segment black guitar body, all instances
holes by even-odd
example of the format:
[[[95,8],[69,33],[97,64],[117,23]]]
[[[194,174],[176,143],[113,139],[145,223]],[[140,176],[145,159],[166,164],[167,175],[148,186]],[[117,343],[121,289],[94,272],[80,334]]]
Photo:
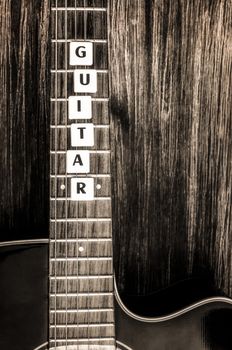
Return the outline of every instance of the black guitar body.
[[[154,306],[157,302],[155,296],[133,298],[134,309],[138,309],[137,303],[148,306],[143,309],[150,309],[150,317],[138,316],[130,312],[122,302],[116,291],[115,302],[116,335],[117,347],[121,350],[167,350],[228,350],[232,348],[231,322],[232,314],[232,305],[229,300],[221,297],[217,299],[210,298],[202,303],[195,304],[192,309],[181,311],[169,319],[165,317],[152,319]],[[23,244],[0,247],[0,274],[1,282],[0,297],[5,303],[1,302],[0,319],[0,349],[15,350],[30,350],[47,348],[48,334],[48,244]]]
[[[48,244],[20,244],[0,247],[0,279],[1,283],[0,294],[0,349],[15,350],[31,350],[35,349],[42,344],[47,343],[48,339]]]
[[[232,310],[232,305],[222,301],[214,301],[196,308],[172,319],[164,321],[157,322],[146,319],[140,320],[132,317],[125,312],[117,302],[116,305],[116,337],[119,348],[123,350],[129,349],[136,350],[187,350],[229,350],[232,346],[231,324]]]

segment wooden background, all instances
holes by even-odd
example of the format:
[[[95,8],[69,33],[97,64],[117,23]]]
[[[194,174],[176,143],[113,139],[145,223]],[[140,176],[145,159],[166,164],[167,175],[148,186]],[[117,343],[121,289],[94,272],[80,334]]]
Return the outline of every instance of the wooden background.
[[[50,1],[31,0],[1,0],[0,5],[0,82],[0,106],[1,113],[0,126],[0,241],[6,241],[30,238],[39,238],[48,236],[49,208],[48,204],[49,168],[48,158],[49,154],[49,135],[50,73],[49,69],[50,55],[49,25],[50,21]]]
[[[114,257],[117,278],[120,291],[126,293],[148,293],[189,277],[206,276],[227,294],[232,295],[231,242],[231,146],[232,141],[231,114],[231,28],[232,6],[231,0],[202,0],[120,1],[109,1],[109,14],[108,29],[110,48],[109,62],[110,66],[111,126]],[[50,67],[49,40],[49,1],[4,0],[0,2],[1,32],[0,74],[1,80],[0,166],[0,237],[1,241],[25,238],[48,238],[48,164]]]
[[[198,276],[212,280],[214,285],[230,295],[232,291],[232,263],[231,259],[232,229],[231,195],[232,179],[232,127],[231,123],[232,99],[232,67],[231,63],[232,41],[231,21],[232,15],[232,0],[175,0],[110,1],[109,19],[111,120],[112,176],[114,250],[114,260],[119,289],[125,293],[148,293],[173,284],[178,281]]]

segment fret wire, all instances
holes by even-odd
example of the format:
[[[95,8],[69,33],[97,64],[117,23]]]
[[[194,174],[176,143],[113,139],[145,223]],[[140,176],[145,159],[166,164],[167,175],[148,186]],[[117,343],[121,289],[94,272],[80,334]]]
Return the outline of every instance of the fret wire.
[[[62,69],[58,69],[57,71],[53,69],[50,70],[50,73],[55,74],[56,72],[59,73],[74,73],[74,72],[77,68],[75,69],[66,69],[68,70]],[[100,69],[96,70],[97,74],[107,74],[110,72],[106,69]]]
[[[95,102],[109,102],[109,98],[107,97],[108,98],[102,97],[96,97],[94,98],[93,96],[92,101]],[[50,102],[56,102],[54,101],[61,102],[66,102],[69,100],[66,98],[60,98],[54,99],[56,98],[50,98]]]
[[[90,238],[88,239],[78,238],[78,242],[98,242],[98,240],[101,242],[111,242],[111,238]],[[76,239],[67,238],[69,239],[66,241],[70,242],[75,243],[76,241]],[[57,239],[56,242],[59,243],[64,243],[65,241],[64,239]],[[52,242],[56,241],[54,239],[50,239],[50,242],[54,243]]]
[[[110,273],[110,275],[89,275],[91,276],[85,275],[79,275],[78,277],[78,280],[91,279],[113,279],[113,277]],[[58,280],[64,280],[66,277],[62,276],[52,276],[48,277],[52,280],[54,280],[56,278]],[[67,277],[67,280],[76,280],[77,278],[75,275],[70,275],[68,276]]]
[[[98,328],[103,327],[111,327],[114,325],[111,323],[105,323],[89,324],[91,323],[87,324],[83,324],[79,323],[78,326],[78,328],[88,328],[86,327],[90,328],[93,327],[91,328],[100,327]],[[59,324],[58,326],[57,324],[57,328],[76,328],[76,325],[67,324],[63,325]],[[50,325],[50,328],[54,328],[54,325]]]
[[[97,178],[95,177],[110,178],[111,176],[111,174],[89,174],[90,177]],[[65,178],[65,175],[57,175],[57,178]],[[69,174],[68,173],[67,178],[71,178],[74,176]],[[56,178],[54,177],[56,176],[51,174],[50,177],[52,178]]]
[[[83,342],[92,341],[94,342],[99,340],[100,339],[102,341],[109,341],[114,340],[114,337],[95,337],[93,338],[79,338],[81,339],[73,338],[67,338],[68,342]],[[115,347],[110,348],[108,347],[103,350],[115,350]],[[61,339],[57,339],[57,342],[63,342],[63,340]]]
[[[69,42],[77,41],[77,40],[82,42],[83,41],[84,43],[84,39],[82,38],[77,38],[75,39],[66,39],[68,40],[62,39],[52,39],[51,42],[54,43],[58,42],[61,43],[65,43],[66,41]],[[89,42],[98,43],[106,44],[108,42],[107,39],[88,39]]]
[[[108,124],[97,124],[93,125],[93,128],[96,129],[109,129],[110,127],[110,125]],[[60,124],[56,126],[54,125],[50,125],[50,128],[54,128],[57,127],[59,129],[66,128],[66,126],[61,124]],[[71,125],[67,125],[67,128],[71,128]]]
[[[93,312],[112,312],[114,311],[113,308],[102,308],[98,309],[100,308],[94,309],[95,308],[91,309],[86,309],[82,308],[84,309],[79,309],[78,311],[75,309],[68,309],[68,313],[75,313],[79,312],[77,313]],[[57,310],[58,313],[63,313],[67,311],[63,309],[62,309]],[[55,310],[51,309],[51,312],[55,313]]]
[[[85,12],[83,11],[101,12],[106,12],[107,10],[106,8],[102,7],[66,7],[68,8],[62,7],[58,7],[57,9],[53,7],[51,7],[51,10],[54,11],[56,10],[61,11],[74,11],[76,12],[81,11]]]
[[[75,257],[71,257],[57,258],[59,257],[53,258],[51,256],[50,260],[51,262],[64,261],[64,262],[71,261],[103,261],[110,261],[112,260],[112,256],[104,257],[99,256],[97,257],[78,257],[78,259]]]
[[[109,150],[89,150],[89,153],[92,154],[109,154],[112,152]],[[65,154],[68,152],[66,151],[56,150],[58,151],[50,151],[50,154]],[[79,150],[78,148],[77,152]]]
[[[111,292],[98,292],[100,293],[95,292],[79,293],[78,291],[78,297],[79,295],[80,297],[87,296],[106,296],[113,295],[113,293]],[[51,293],[50,296],[53,297],[64,297],[67,295],[64,293],[57,293],[55,294]],[[77,294],[77,293],[68,293],[68,296],[71,297],[75,297]]]
[[[89,221],[98,222],[111,222],[111,218],[88,218]],[[85,222],[87,221],[86,218],[69,218],[68,217],[67,222]],[[50,222],[66,222],[66,220],[64,219],[50,219]]]
[[[72,201],[72,198],[70,197],[60,197],[54,198],[56,197],[50,197],[50,200],[53,201],[63,201],[67,200],[68,201]],[[105,201],[103,200],[107,201],[111,200],[111,197],[95,197],[95,199],[93,200],[100,201]]]

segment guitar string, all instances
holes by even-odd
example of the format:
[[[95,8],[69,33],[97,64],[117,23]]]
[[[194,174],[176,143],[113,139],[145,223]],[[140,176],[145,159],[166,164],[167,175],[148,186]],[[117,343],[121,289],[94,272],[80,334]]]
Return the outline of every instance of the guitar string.
[[[105,335],[102,336],[101,332],[101,328],[100,326],[103,321],[102,320],[101,315],[103,318],[104,312],[100,312],[101,306],[103,309],[103,300],[107,300],[108,301],[108,295],[106,295],[105,298],[103,296],[99,296],[98,305],[98,317],[99,331],[98,329],[99,335],[99,339],[98,344],[99,342],[99,347],[101,346],[102,342],[101,338]],[[101,243],[99,235],[97,235],[97,246],[98,258],[99,260],[101,255],[100,253],[100,249]],[[101,84],[102,92],[101,90],[102,95],[104,95],[105,89],[105,85],[104,76],[102,76],[102,80]],[[106,325],[103,329],[105,328],[106,333],[105,336],[108,336],[107,335],[107,331],[108,315],[106,310],[106,318],[104,322]],[[104,22],[105,18],[105,12],[101,12],[101,22],[105,23]],[[104,254],[104,244],[107,245],[107,243],[103,243],[102,246],[103,247],[102,252],[102,257]],[[96,50],[94,50],[94,52],[95,62],[97,59],[96,54]],[[97,149],[96,154],[97,160],[99,156],[98,150],[98,146]],[[98,279],[99,281],[100,273],[100,268],[98,268]],[[106,270],[108,273],[108,264],[106,261]],[[97,175],[96,177],[97,185],[99,177]],[[101,138],[99,136],[99,148],[101,143],[100,142]],[[103,292],[108,290],[106,289],[104,287]],[[100,187],[99,190],[102,191],[102,187]],[[100,186],[102,186],[102,184],[100,181]],[[105,189],[105,185],[103,180],[104,187]],[[106,309],[108,307],[108,302],[107,306]],[[103,8],[103,3],[102,6]],[[103,32],[102,35],[103,37]],[[107,255],[108,257],[108,252]],[[100,302],[101,299],[101,304]]]
[[[99,325],[98,331],[99,335],[99,347],[100,345],[100,322],[101,318],[100,309],[100,305],[99,298],[100,300],[100,296],[99,294],[98,305],[98,317],[97,322]],[[98,183],[98,179],[97,175],[99,171],[98,166],[99,165],[98,160],[98,146],[96,149],[96,162],[97,166],[96,173],[96,183]],[[97,234],[97,252],[98,260],[100,256],[99,247],[99,234]],[[96,55],[95,44],[94,46],[94,59],[96,63]],[[99,270],[100,270],[98,266],[97,270],[98,278],[98,282],[99,280],[99,274],[100,276]],[[100,143],[99,146],[100,148]]]
[[[110,245],[111,254],[112,260],[111,258],[111,263],[112,265],[110,270],[110,274],[112,277],[112,282],[113,280],[113,247],[112,226],[112,221],[111,219],[110,230],[110,241],[111,247]],[[112,329],[113,337],[113,345],[116,350],[115,328],[114,317],[114,312],[112,314],[112,321],[110,317],[110,322],[113,322],[113,331]],[[109,56],[107,56],[107,67],[108,71],[107,88],[107,97],[109,98],[110,91],[109,86],[109,78],[110,80],[109,73]],[[108,28],[109,22],[109,3],[107,3],[106,6],[106,28]],[[107,109],[107,121],[110,127],[110,114],[109,105],[109,104],[108,102]],[[112,219],[112,200],[110,200],[110,216]],[[110,198],[112,198],[111,185],[111,176],[110,178],[110,183],[109,187],[110,191]],[[109,147],[111,144],[111,135],[110,128],[109,129]],[[109,40],[107,40],[107,55],[109,55]],[[110,294],[110,298],[112,298],[113,308],[114,311],[114,301],[112,294]],[[113,285],[109,290],[109,291],[113,292]],[[111,165],[110,167],[110,174],[111,172]]]
[[[110,317],[110,322],[113,322],[113,332],[112,330],[113,336],[113,345],[116,350],[117,346],[116,348],[115,329],[115,324],[114,306],[113,287],[114,283],[113,276],[113,246],[112,225],[112,221],[111,219],[110,230],[110,241],[111,247],[110,245],[112,261],[111,259],[111,261],[112,265],[110,270],[110,274],[112,278],[112,282],[113,284],[109,289],[110,292],[112,292],[111,296],[112,300],[113,309],[112,316],[112,320]],[[110,73],[109,56],[109,48],[108,31],[107,33],[107,64],[108,74],[107,87],[107,91],[108,99],[110,96],[110,86],[109,88],[110,82],[110,78],[109,71]],[[111,175],[110,178],[109,188],[110,194],[110,216],[112,220],[112,200],[111,179]],[[109,3],[107,3],[106,6],[106,28],[108,28],[109,22]],[[107,110],[107,120],[110,128],[111,121],[110,118],[110,110],[109,103],[108,101]],[[111,130],[109,127],[109,146],[111,146]],[[111,161],[110,163],[110,174],[111,172]],[[111,155],[110,153],[110,157],[111,159]]]
[[[67,321],[68,315],[68,258],[68,250],[67,241],[68,237],[67,226],[68,213],[67,186],[67,165],[66,163],[65,170],[65,278],[66,303],[65,324],[65,332],[66,350],[68,347],[68,319]],[[67,28],[67,0],[65,0],[65,85],[65,118],[65,133],[66,131],[65,140],[66,140],[65,149],[67,150],[68,145],[67,136],[68,138],[67,117],[67,93],[68,85],[67,78],[68,80],[67,71],[68,67],[67,66],[67,53],[68,45],[67,41],[68,37]]]
[[[97,332],[98,339],[98,343],[99,347],[100,347],[102,343],[101,338],[102,338],[101,333],[101,326],[100,328],[101,322],[101,316],[100,307],[101,309],[100,300],[100,295],[99,293],[98,304],[96,307],[98,310],[96,322],[98,325],[98,334]],[[99,142],[99,145],[97,144],[96,151],[96,184],[98,184],[99,163],[99,161],[98,157],[99,157],[98,147],[100,147],[100,139],[99,140],[96,136],[96,143],[97,143]],[[98,262],[100,261],[100,245],[99,234],[97,234],[97,254]],[[94,49],[93,54],[95,65],[97,61],[96,52],[96,44],[94,44]],[[98,282],[100,279],[99,280],[100,275],[100,265],[98,264],[97,270]],[[102,18],[104,17],[104,14],[101,14]],[[98,196],[98,193],[95,194]],[[103,297],[101,296],[102,297],[102,301],[103,301]],[[94,9],[96,8],[94,5]],[[98,82],[97,80],[97,84],[98,86]],[[98,136],[98,134],[95,135]],[[97,222],[99,222],[98,219]]]
[[[76,227],[76,256],[77,260],[76,265],[77,263],[76,270],[76,294],[76,321],[77,325],[76,329],[77,335],[76,333],[77,343],[77,350],[79,349],[79,343],[78,339],[79,335],[79,329],[78,325],[79,321],[79,246],[78,242],[79,232],[79,224],[77,220]],[[77,38],[77,8],[76,10],[77,5],[76,0],[75,1],[75,41]],[[76,205],[76,219],[78,219],[79,215],[79,203],[77,200]],[[76,176],[78,176],[78,170],[76,173]]]
[[[55,131],[55,160],[54,164],[55,168],[55,201],[54,205],[55,215],[55,225],[54,229],[55,233],[55,252],[54,271],[55,279],[55,283],[54,290],[55,288],[54,309],[55,309],[54,318],[53,323],[54,321],[54,332],[55,348],[56,350],[57,340],[57,259],[57,205],[57,135],[58,103],[57,97],[58,91],[57,71],[58,67],[58,33],[58,9],[57,11],[58,4],[58,0],[56,0],[55,26],[55,36],[56,40],[55,45],[55,96],[55,122],[56,126]],[[50,334],[51,332],[51,327],[50,329]],[[51,261],[50,264],[52,265]],[[51,302],[51,297],[50,300]]]
[[[90,330],[90,325],[89,327],[90,319],[90,274],[90,268],[89,263],[90,265],[89,256],[89,231],[88,212],[88,200],[86,203],[86,220],[87,240],[86,248],[87,266],[87,311],[87,337],[88,341],[87,342],[88,350],[89,350],[90,338],[89,334]],[[85,9],[86,7],[86,0],[84,0],[84,40],[86,43],[87,39],[87,14]],[[87,68],[86,65],[85,68]],[[86,176],[87,178],[87,173]]]
[[[111,272],[112,282],[112,286],[108,289],[113,293],[111,294],[113,309],[112,315],[113,329],[113,346],[116,350],[117,349],[115,332],[115,319],[114,296],[114,274],[113,253],[113,238],[112,217],[112,188],[111,175],[110,178],[110,182],[109,186],[110,196],[110,215],[111,219],[110,230],[111,253],[112,261]],[[107,57],[108,79],[107,85],[108,91],[108,96],[110,99],[110,59],[109,61],[110,55],[110,49],[109,32],[107,32]],[[109,139],[110,151],[111,149],[111,143],[112,145],[111,138],[111,123],[110,106],[110,102],[108,102],[107,109],[107,114],[108,118],[107,118],[109,126]],[[106,6],[106,27],[107,29],[110,24],[110,17],[109,19],[110,11],[110,3],[108,2]],[[111,160],[110,162],[110,175],[111,173]],[[110,160],[111,158],[111,152],[110,154]]]

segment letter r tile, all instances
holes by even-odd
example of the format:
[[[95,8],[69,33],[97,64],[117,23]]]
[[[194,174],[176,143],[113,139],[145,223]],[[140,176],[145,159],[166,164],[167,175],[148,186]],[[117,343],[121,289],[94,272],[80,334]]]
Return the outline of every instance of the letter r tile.
[[[94,200],[94,179],[92,178],[72,178],[71,181],[71,200],[83,201]]]

